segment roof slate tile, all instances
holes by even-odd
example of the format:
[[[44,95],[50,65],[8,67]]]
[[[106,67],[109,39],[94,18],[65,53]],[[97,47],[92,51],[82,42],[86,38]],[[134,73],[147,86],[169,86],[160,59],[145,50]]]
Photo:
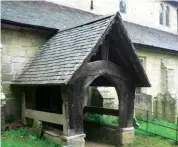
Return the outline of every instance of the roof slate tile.
[[[26,65],[21,74],[16,77],[13,81],[13,83],[24,84],[57,84],[66,83],[67,81],[73,74],[82,64],[84,60],[90,53],[112,20],[112,16],[109,16],[90,23],[66,30],[58,32],[55,36],[50,39],[38,50],[36,54],[30,62]]]

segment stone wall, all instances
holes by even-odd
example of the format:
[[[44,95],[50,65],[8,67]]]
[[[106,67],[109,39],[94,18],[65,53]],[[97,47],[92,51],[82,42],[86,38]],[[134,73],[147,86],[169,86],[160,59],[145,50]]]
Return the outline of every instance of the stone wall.
[[[49,32],[36,30],[27,28],[17,27],[4,24],[1,24],[1,35],[2,53],[1,63],[2,67],[1,72],[1,76],[3,91],[6,97],[6,107],[5,109],[6,119],[15,119],[19,118],[20,110],[20,96],[18,95],[14,95],[12,91],[13,90],[11,86],[10,87],[10,83],[13,77],[20,72],[29,59],[30,58],[32,57],[39,48],[45,41],[49,36]]]
[[[145,88],[142,89],[142,92],[153,96],[153,97],[157,96],[158,93],[166,93],[168,89],[166,89],[165,85],[167,82],[167,80],[164,72],[163,71],[165,67],[168,69],[174,70],[174,80],[173,78],[174,84],[174,92],[178,94],[178,57],[177,55],[161,51],[156,51],[145,48],[137,48],[136,51],[137,55],[140,57],[144,58],[144,68],[151,84],[151,87]]]

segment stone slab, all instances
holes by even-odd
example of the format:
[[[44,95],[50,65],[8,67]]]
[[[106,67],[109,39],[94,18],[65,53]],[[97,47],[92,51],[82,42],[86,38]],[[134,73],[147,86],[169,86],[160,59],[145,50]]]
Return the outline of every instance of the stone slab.
[[[135,132],[133,127],[130,128],[121,128],[119,131],[119,144],[122,145],[127,145],[133,142],[134,138],[135,134],[134,136]]]
[[[57,134],[54,132],[44,131],[44,137],[48,140],[54,142],[55,144],[59,144],[63,146],[61,147],[85,147],[85,139],[84,139],[86,135],[84,134],[80,134],[72,136],[64,136]]]

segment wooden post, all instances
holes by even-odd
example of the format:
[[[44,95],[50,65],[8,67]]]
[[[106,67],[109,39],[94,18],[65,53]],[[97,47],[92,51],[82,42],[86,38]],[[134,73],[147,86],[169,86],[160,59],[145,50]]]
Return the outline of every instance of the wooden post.
[[[68,130],[69,129],[68,126],[68,120],[66,112],[66,104],[65,103],[67,102],[63,101],[62,108],[62,110],[65,124],[64,122],[63,125],[63,135],[68,136],[69,135]]]
[[[101,47],[101,59],[104,60],[108,61],[109,49],[109,45],[108,41],[105,41]]]
[[[133,123],[134,113],[134,104],[135,92],[135,88],[131,86],[129,88],[128,94],[129,93],[128,103],[127,110],[127,114],[128,112],[127,117],[127,127],[133,127]]]
[[[22,122],[25,126],[26,124],[25,111],[26,107],[26,103],[25,92],[22,93],[21,107],[21,114]]]
[[[65,124],[64,122],[63,125],[63,135],[68,136],[69,135],[68,132],[68,111],[66,110],[68,110],[67,106],[67,102],[65,101],[67,101],[66,92],[66,88],[63,86],[61,86],[62,102],[63,100],[62,108],[62,112],[64,119]]]

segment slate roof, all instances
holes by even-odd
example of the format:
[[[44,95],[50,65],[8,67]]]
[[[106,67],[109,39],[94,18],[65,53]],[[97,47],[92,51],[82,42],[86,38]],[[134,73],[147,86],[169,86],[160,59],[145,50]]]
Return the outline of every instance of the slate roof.
[[[61,29],[66,29],[72,27],[91,21],[98,16],[91,13],[76,9],[63,6],[55,4],[50,2],[44,1],[1,1],[1,19],[4,20],[18,23],[31,25],[36,26],[41,26],[49,28],[58,29],[63,30]]]
[[[169,51],[178,51],[178,34],[175,34],[163,31],[148,27],[124,21],[124,25],[128,32],[129,36],[131,39],[133,43],[137,44],[150,46],[154,48],[155,47],[156,47],[168,50]]]
[[[98,19],[99,16],[91,13],[76,9],[59,5],[50,2],[42,1],[2,1],[1,4],[1,19],[4,20],[13,22],[17,22],[23,24],[27,24],[35,26],[40,26],[55,29],[62,30],[83,24],[84,23]],[[130,22],[124,21],[124,24],[133,43],[152,47],[156,47],[167,50],[168,51],[174,51],[178,52],[178,35],[163,31],[136,24]]]
[[[12,83],[19,84],[56,84],[67,83],[76,70],[81,66],[85,59],[89,54],[92,50],[104,32],[111,22],[112,18],[111,15],[107,17],[103,18],[93,22],[70,29],[58,32],[55,36],[50,39],[39,49],[34,57],[25,67],[20,75],[18,75]]]

